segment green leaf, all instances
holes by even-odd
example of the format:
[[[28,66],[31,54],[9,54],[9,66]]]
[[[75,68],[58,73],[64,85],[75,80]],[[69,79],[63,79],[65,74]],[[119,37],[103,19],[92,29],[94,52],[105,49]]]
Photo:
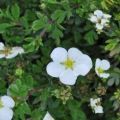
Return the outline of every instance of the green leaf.
[[[5,31],[6,29],[12,26],[11,24],[7,23],[1,23],[0,26],[0,33],[6,32]]]
[[[28,89],[32,89],[34,84],[34,81],[32,76],[28,74],[24,74],[22,80],[23,84],[24,84],[28,86]]]
[[[16,112],[15,110],[16,113],[15,116],[20,118],[21,120],[25,120],[25,115],[30,115],[31,114],[31,110],[28,104],[26,103],[28,102],[24,102],[20,104],[17,106]]]
[[[63,34],[61,30],[60,30],[56,25],[52,31],[51,37],[57,40],[61,38],[62,36],[63,38]]]
[[[86,116],[83,111],[82,111],[80,102],[78,102],[74,100],[70,101],[69,100],[68,107],[69,111],[70,109],[70,114],[72,118],[72,120],[86,120]]]
[[[32,120],[42,120],[43,116],[43,113],[40,108],[39,109],[35,109],[32,113]]]
[[[44,45],[42,43],[42,38],[38,36],[35,38],[29,37],[25,39],[28,41],[30,41],[28,44],[24,45],[24,50],[25,48],[26,52],[34,52],[38,50],[40,46]]]
[[[35,31],[37,31],[46,27],[47,27],[48,23],[49,25],[48,20],[46,16],[39,13],[36,14],[39,16],[39,19],[34,21],[32,25],[32,29]]]
[[[51,19],[57,21],[57,23],[62,23],[64,21],[66,14],[66,12],[62,10],[57,10],[52,14],[51,18],[53,18]]]
[[[27,96],[28,91],[28,87],[24,84],[22,84],[22,81],[18,79],[14,82],[16,83],[11,84],[9,87],[9,91],[12,96],[19,97],[23,97]]]
[[[95,44],[95,40],[98,38],[96,33],[92,30],[88,32],[87,32],[84,37],[84,39],[89,43],[87,44],[91,45]]]
[[[43,19],[39,19],[41,20],[37,20],[33,22],[32,29],[35,31],[39,30],[45,27],[45,23]]]
[[[116,38],[112,39],[110,39],[106,41],[107,45],[105,46],[105,50],[113,50],[118,44],[120,40]]]
[[[16,4],[12,6],[11,9],[11,13],[14,19],[17,20],[18,20],[18,19],[20,16],[20,9],[18,5],[19,4]]]

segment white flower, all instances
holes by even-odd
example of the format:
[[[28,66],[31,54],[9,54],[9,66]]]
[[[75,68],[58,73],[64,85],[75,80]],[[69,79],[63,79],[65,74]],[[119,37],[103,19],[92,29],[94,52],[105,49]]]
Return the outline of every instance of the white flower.
[[[97,105],[97,104],[101,102],[101,99],[99,98],[95,99],[91,98],[90,100],[90,104],[92,108],[93,107]]]
[[[103,113],[103,107],[101,105],[101,99],[99,98],[95,99],[91,98],[90,101],[90,105],[94,112],[97,113]]]
[[[97,75],[102,78],[108,78],[110,75],[111,74],[104,72],[110,68],[110,62],[106,60],[104,60],[96,59],[95,70]]]
[[[89,20],[90,18],[90,21],[96,24],[96,28],[99,33],[100,30],[101,32],[103,28],[108,26],[109,24],[109,20],[110,22],[111,15],[107,14],[104,14],[101,10],[97,10],[93,12],[95,13],[93,14],[91,14]]]
[[[44,120],[54,120],[54,119],[49,113],[48,111],[43,119]]]
[[[24,49],[21,47],[11,47],[13,48],[5,47],[4,45],[1,41],[0,44],[0,58],[7,58],[7,59],[16,57],[19,53],[20,54],[24,53]]]
[[[4,96],[0,97],[0,120],[12,120],[13,114],[12,108],[15,106],[15,103],[13,99],[9,96]]]
[[[76,48],[71,48],[67,51],[65,51],[67,50],[61,47],[58,47],[56,48],[52,51],[51,55],[50,55],[53,61],[48,64],[47,67],[47,73],[53,77],[58,77],[63,84],[70,85],[74,85],[76,81],[76,80],[79,75],[84,76],[89,72],[92,67],[92,61],[90,57],[88,55],[84,54]]]

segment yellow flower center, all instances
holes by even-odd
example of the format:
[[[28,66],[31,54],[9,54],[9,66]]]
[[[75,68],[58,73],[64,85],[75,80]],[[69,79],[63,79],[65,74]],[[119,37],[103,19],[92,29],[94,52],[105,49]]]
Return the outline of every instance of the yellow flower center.
[[[4,107],[3,106],[3,104],[1,100],[0,101],[0,108]]]
[[[0,50],[0,54],[5,54],[5,56],[6,56],[11,53],[11,48],[7,48],[7,46],[4,50]]]
[[[74,63],[74,61],[72,59],[68,58],[67,59],[64,63],[63,61],[63,63],[67,69],[70,69],[68,68],[73,69]]]
[[[99,74],[104,73],[104,70],[102,68],[98,68],[97,70]]]

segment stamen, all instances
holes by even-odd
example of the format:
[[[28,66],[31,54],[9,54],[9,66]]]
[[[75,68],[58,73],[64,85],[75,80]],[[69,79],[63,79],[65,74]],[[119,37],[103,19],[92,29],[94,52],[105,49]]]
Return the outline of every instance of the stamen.
[[[66,69],[70,69],[68,68],[73,69],[74,63],[74,61],[72,59],[68,58],[67,59],[63,64],[65,65]]]
[[[0,54],[4,54],[6,56],[10,54],[11,52],[11,48],[7,48],[7,46],[4,50],[0,50]]]
[[[101,68],[99,68],[97,69],[99,74],[104,73],[104,70]]]

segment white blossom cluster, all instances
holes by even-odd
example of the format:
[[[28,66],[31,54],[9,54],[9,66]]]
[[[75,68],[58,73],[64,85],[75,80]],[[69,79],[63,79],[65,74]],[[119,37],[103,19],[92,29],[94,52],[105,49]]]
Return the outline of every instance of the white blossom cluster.
[[[81,51],[76,48],[70,48],[67,52],[67,50],[61,47],[58,47],[54,49],[51,54],[52,62],[50,62],[47,66],[46,70],[49,75],[53,77],[58,78],[60,79],[61,83],[68,85],[74,85],[76,82],[77,78],[79,75],[84,76],[86,76],[91,69],[93,65],[91,58],[87,55],[82,53]],[[96,59],[95,70],[96,73],[99,77],[104,78],[108,78],[110,74],[105,72],[107,71],[110,67],[110,62],[108,60],[104,60]]]
[[[96,30],[99,32],[97,33],[101,33],[102,32],[104,28],[109,26],[109,22],[110,22],[111,15],[103,13],[101,10],[95,10],[93,14],[91,14],[89,20],[93,23],[95,24]]]
[[[101,105],[101,99],[100,98],[96,98],[96,99],[91,98],[90,101],[90,105],[93,110],[94,113],[103,113],[103,107]]]

